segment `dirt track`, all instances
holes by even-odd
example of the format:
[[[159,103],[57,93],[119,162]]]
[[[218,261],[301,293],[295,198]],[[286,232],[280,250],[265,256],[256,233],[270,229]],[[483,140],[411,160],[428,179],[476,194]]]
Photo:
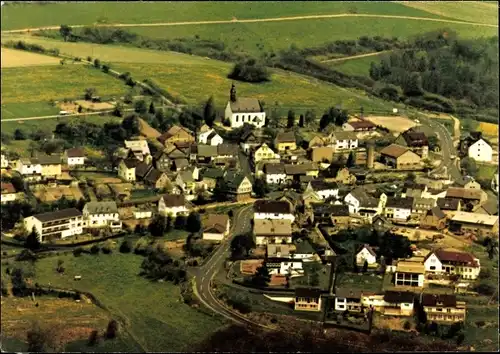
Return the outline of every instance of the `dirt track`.
[[[390,50],[386,50],[386,51],[375,52],[357,55],[339,58],[329,59],[321,61],[321,63],[334,62],[339,62],[366,57],[374,56],[389,52],[390,52]]]
[[[167,26],[197,25],[216,24],[241,23],[275,22],[282,21],[289,21],[315,19],[341,18],[346,17],[366,17],[377,18],[400,19],[426,21],[448,23],[464,24],[476,26],[489,27],[494,27],[498,28],[498,25],[477,23],[455,20],[449,20],[433,18],[390,15],[360,14],[330,14],[328,15],[316,15],[300,16],[282,17],[258,19],[246,19],[240,20],[236,19],[228,20],[198,21],[148,23],[130,24],[98,24],[95,26],[110,27],[144,27]],[[2,31],[2,33],[18,33],[43,30],[50,30],[59,29],[60,25],[56,26],[50,26],[35,28],[30,28]],[[75,28],[89,26],[87,25],[70,25]]]

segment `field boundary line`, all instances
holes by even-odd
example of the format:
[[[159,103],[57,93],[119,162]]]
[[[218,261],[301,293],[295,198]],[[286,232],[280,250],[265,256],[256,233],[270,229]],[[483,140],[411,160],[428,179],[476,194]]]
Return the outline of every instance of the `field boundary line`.
[[[294,16],[254,19],[244,19],[196,21],[170,22],[148,23],[140,23],[136,24],[126,23],[104,24],[95,24],[96,27],[140,27],[171,26],[194,25],[220,24],[241,23],[252,23],[268,22],[291,21],[298,20],[321,19],[353,17],[384,18],[393,19],[400,19],[426,21],[447,23],[464,24],[474,26],[491,27],[498,28],[498,25],[456,20],[451,20],[435,18],[394,15],[360,14],[354,14],[345,13],[341,14],[308,15],[304,16]],[[3,30],[2,33],[19,33],[44,30],[52,30],[61,28],[59,26],[43,26],[45,27],[19,29],[13,30]],[[76,28],[79,28],[93,25],[89,24],[87,25],[77,24],[69,26]]]

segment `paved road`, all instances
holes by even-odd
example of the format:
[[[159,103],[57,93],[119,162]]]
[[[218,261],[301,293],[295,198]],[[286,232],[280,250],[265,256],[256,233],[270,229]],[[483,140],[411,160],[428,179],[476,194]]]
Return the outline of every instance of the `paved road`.
[[[221,244],[217,250],[205,264],[198,269],[194,271],[194,286],[195,294],[202,303],[208,308],[214,312],[219,314],[230,320],[239,324],[248,325],[254,328],[268,328],[260,324],[252,321],[243,316],[236,311],[228,308],[219,302],[213,292],[211,287],[212,281],[216,274],[223,266],[224,262],[229,255],[229,248],[232,237],[251,230],[251,220],[253,216],[253,204],[241,209],[235,214],[233,227],[228,238]]]
[[[106,111],[92,112],[82,113],[78,113],[62,115],[58,115],[40,116],[21,118],[17,118],[7,119],[1,120],[2,123],[15,121],[36,120],[51,119],[58,118],[75,117],[93,115],[97,115],[105,113],[111,113],[114,111],[112,110],[104,110]],[[133,107],[128,109],[124,109],[123,111],[134,111]]]
[[[400,19],[448,23],[465,24],[473,26],[490,27],[494,27],[498,28],[499,25],[469,22],[456,20],[448,20],[437,18],[417,17],[393,15],[361,14],[343,13],[345,14],[306,15],[308,16],[295,16],[268,18],[256,19],[243,19],[239,20],[235,18],[228,20],[194,21],[175,22],[119,24],[120,23],[110,24],[94,24],[95,26],[104,27],[146,27],[169,26],[194,25],[222,24],[237,23],[254,23],[267,22],[290,21],[298,20],[321,19],[335,18],[354,17],[383,18],[394,19]],[[30,28],[11,30],[5,30],[1,32],[5,34],[12,33],[19,33],[46,30],[56,30],[60,28],[60,24],[56,26],[49,26],[34,28]],[[91,24],[84,25],[80,24],[67,24],[74,28],[90,26]]]
[[[452,159],[451,156],[456,156],[457,152],[453,144],[453,140],[450,134],[446,128],[441,124],[427,117],[422,114],[421,113],[419,118],[423,124],[425,124],[430,127],[436,132],[440,146],[442,155],[442,159],[441,164],[431,173],[444,173],[445,167],[448,173],[454,181],[459,181],[463,180],[463,178],[459,166],[459,159]]]

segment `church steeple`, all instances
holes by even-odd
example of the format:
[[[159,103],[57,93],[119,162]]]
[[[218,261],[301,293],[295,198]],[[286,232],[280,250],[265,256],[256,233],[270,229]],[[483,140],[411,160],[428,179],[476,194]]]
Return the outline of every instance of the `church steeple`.
[[[236,89],[234,83],[232,83],[232,86],[230,92],[230,100],[231,102],[235,102],[237,98],[236,97]]]

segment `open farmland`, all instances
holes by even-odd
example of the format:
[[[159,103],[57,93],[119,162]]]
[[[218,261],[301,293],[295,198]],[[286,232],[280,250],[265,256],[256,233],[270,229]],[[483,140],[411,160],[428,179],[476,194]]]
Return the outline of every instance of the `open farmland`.
[[[30,66],[51,65],[55,65],[60,64],[60,59],[54,57],[33,53],[25,51],[1,47],[1,68],[17,67]]]
[[[119,46],[102,45],[83,43],[72,43],[27,36],[13,36],[29,42],[39,44],[47,48],[57,48],[63,53],[84,57],[90,54],[93,47],[94,56],[111,63],[112,67],[119,72],[129,71],[133,77],[139,80],[151,78],[170,93],[181,96],[191,104],[196,104],[213,95],[217,105],[224,105],[227,100],[232,81],[226,77],[233,65],[228,63],[174,52],[163,52]],[[391,103],[367,96],[364,92],[357,90],[344,88],[305,76],[274,69],[271,82],[256,84],[237,82],[238,94],[242,96],[252,96],[264,101],[270,110],[276,102],[286,109],[293,108],[297,110],[309,108],[324,109],[333,105],[341,103],[344,108],[358,109],[362,105],[366,112],[372,110],[388,112],[393,107]],[[293,93],[293,95],[283,95],[283,92]],[[121,84],[118,80],[109,83]],[[154,60],[149,60],[150,55]]]
[[[376,55],[363,57],[344,60],[334,61],[321,63],[325,65],[330,68],[344,73],[348,75],[361,76],[369,76],[370,66],[372,62],[379,63],[382,55],[386,53],[381,53],[380,55]]]
[[[479,130],[486,136],[494,136],[498,137],[499,133],[499,126],[500,125],[491,123],[483,122],[478,122],[479,126]]]
[[[124,320],[127,324],[127,330],[140,345],[144,351],[163,351],[166,347],[170,351],[180,351],[190,346],[195,342],[200,340],[223,324],[220,320],[200,312],[182,303],[179,287],[168,282],[152,282],[138,276],[143,257],[132,254],[123,254],[115,252],[110,255],[87,256],[75,257],[71,255],[58,257],[63,260],[66,271],[62,277],[53,270],[55,260],[51,258],[40,259],[36,264],[36,276],[35,280],[41,284],[46,284],[50,282],[55,286],[69,287],[91,292],[116,316]],[[74,283],[73,276],[83,274],[81,282]]]
[[[466,21],[498,25],[498,2],[474,1],[455,1],[451,2],[427,1],[400,1],[399,4],[424,11],[432,14],[445,16],[451,16],[454,18]]]
[[[421,10],[408,7],[401,4],[379,2],[375,3],[363,2],[356,3],[342,2],[307,2],[302,1],[290,2],[284,6],[279,2],[170,2],[146,3],[134,2],[126,3],[98,2],[89,6],[83,3],[76,3],[33,5],[17,4],[6,6],[2,9],[1,22],[1,29],[5,30],[29,28],[44,26],[60,26],[61,16],[65,18],[67,24],[77,24],[90,25],[97,22],[112,23],[145,23],[212,20],[230,20],[234,17],[240,19],[246,19],[310,15],[358,13],[365,14],[379,14],[436,18],[448,18],[453,15],[444,16]]]
[[[396,116],[367,116],[366,119],[377,125],[383,126],[389,130],[394,133],[401,133],[417,125],[416,123],[409,119],[404,117]]]

